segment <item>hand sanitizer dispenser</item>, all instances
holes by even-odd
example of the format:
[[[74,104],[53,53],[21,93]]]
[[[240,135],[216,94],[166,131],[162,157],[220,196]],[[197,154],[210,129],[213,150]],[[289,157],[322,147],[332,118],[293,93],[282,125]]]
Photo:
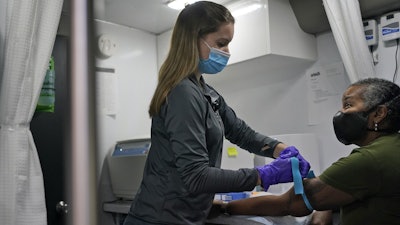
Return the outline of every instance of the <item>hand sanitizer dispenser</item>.
[[[364,31],[366,39],[368,46],[373,46],[378,44],[378,35],[377,24],[376,20],[372,19],[371,20],[367,20],[363,21]]]
[[[381,31],[382,39],[383,41],[387,41],[394,40],[400,38],[400,11],[396,11],[398,12],[394,12],[388,13],[381,17],[380,21],[381,23]]]
[[[113,192],[115,197],[126,200],[132,200],[135,196],[140,186],[148,153],[151,145],[150,138],[138,139],[128,140],[117,142],[114,149],[111,154],[108,155],[108,163],[111,183]]]

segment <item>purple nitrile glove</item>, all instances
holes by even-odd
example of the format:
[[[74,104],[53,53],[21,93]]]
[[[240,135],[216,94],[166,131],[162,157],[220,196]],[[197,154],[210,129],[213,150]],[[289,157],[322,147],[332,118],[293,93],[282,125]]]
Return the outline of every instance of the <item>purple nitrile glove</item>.
[[[298,151],[294,146],[291,146],[286,148],[281,152],[279,157],[272,162],[264,166],[256,167],[257,170],[261,179],[263,188],[266,190],[268,189],[270,185],[281,183],[292,182],[293,178],[290,157],[296,157],[299,159],[300,171],[303,178],[307,175],[310,168],[310,164],[300,155]]]
[[[290,147],[285,148],[280,154],[279,158],[284,158],[282,159],[288,158],[295,157],[299,159],[299,168],[302,178],[305,178],[307,175],[310,169],[310,163],[304,159],[296,148],[297,147],[292,146],[288,146]]]
[[[270,163],[263,166],[256,167],[256,168],[258,172],[262,183],[262,187],[263,187],[265,191],[268,190],[269,186],[274,184],[290,182],[293,181],[293,178],[291,166],[291,162],[290,158],[282,159],[283,158],[278,158],[276,159]]]

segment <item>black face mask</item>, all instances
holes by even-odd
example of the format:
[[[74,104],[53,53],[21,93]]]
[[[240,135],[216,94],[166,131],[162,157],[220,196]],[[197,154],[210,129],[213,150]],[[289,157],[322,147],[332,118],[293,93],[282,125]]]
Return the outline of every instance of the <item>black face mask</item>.
[[[347,145],[351,144],[365,136],[368,129],[367,127],[368,121],[368,112],[361,112],[345,113],[338,111],[333,118],[333,125],[336,136],[339,141],[344,144]]]

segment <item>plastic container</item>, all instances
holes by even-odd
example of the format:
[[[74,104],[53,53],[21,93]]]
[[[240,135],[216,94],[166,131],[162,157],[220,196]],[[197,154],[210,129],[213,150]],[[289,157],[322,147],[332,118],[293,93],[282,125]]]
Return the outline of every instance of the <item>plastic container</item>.
[[[219,193],[215,194],[215,200],[221,200],[227,202],[234,200],[242,199],[250,197],[249,196],[249,194],[245,192],[232,192],[228,193]]]

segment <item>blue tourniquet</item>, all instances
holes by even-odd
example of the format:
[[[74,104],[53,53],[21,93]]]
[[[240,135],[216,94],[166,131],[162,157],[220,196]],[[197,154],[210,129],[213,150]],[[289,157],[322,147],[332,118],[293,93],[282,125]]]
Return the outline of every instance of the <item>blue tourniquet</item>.
[[[293,177],[295,194],[297,195],[301,194],[304,202],[307,207],[310,211],[314,211],[304,192],[303,184],[301,175],[299,169],[299,162],[298,158],[294,157],[291,158],[292,173]],[[313,172],[313,171],[310,170],[307,176],[307,178],[314,178],[315,176]]]

